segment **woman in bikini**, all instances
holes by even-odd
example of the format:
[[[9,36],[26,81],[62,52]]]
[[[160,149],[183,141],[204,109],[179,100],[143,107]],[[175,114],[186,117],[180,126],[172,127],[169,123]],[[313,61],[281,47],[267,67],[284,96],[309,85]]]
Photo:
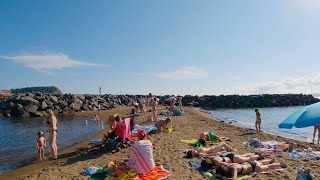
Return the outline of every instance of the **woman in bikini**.
[[[233,163],[229,164],[228,163],[224,163],[219,167],[216,168],[216,175],[220,176],[227,179],[237,179],[237,176],[242,174],[246,175],[255,172],[259,173],[266,172],[267,172],[271,170],[278,170],[282,168],[284,168],[287,166],[283,163],[272,163],[272,161],[268,162],[253,161],[249,161],[242,164]]]
[[[236,149],[234,149],[230,146],[223,142],[218,145],[206,150],[191,150],[187,152],[187,157],[190,158],[198,156],[204,157],[209,156],[219,155],[222,150],[232,151],[236,151]]]
[[[256,153],[249,153],[240,155],[233,152],[223,152],[225,153],[221,153],[220,156],[218,156],[210,158],[210,157],[207,159],[202,161],[201,164],[202,167],[219,167],[225,163],[223,162],[230,163],[237,163],[242,164],[246,162],[258,160],[264,159],[263,158],[260,154]],[[264,161],[267,161],[265,162],[274,161],[270,159],[269,159]]]
[[[50,109],[46,112],[48,112],[49,118],[47,122],[49,129],[49,141],[51,149],[51,151],[53,154],[53,159],[57,159],[58,156],[57,153],[58,150],[56,141],[57,131],[57,119],[52,110]]]

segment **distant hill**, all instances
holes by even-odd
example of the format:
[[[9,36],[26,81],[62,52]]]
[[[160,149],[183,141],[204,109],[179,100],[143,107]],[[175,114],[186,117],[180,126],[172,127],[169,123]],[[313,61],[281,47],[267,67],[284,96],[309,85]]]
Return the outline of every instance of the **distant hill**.
[[[43,86],[39,87],[30,87],[15,89],[11,89],[11,93],[16,94],[20,93],[33,92],[49,93],[52,94],[60,94],[62,93],[58,87],[52,86]]]

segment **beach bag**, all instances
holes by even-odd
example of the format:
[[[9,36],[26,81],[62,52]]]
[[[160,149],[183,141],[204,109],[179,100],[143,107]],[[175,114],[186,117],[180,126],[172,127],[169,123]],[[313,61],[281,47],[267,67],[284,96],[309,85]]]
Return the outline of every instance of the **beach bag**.
[[[256,138],[254,138],[248,142],[247,145],[247,146],[255,148],[259,148],[263,147],[263,146],[260,139]]]
[[[317,178],[308,171],[309,170],[304,169],[304,167],[301,167],[298,171],[296,180],[317,180]]]

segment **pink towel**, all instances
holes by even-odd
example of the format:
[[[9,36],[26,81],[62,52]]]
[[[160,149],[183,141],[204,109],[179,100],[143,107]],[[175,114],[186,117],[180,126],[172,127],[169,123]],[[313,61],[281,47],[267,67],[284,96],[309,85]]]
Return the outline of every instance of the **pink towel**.
[[[130,129],[130,118],[124,118],[126,119],[122,119],[124,120],[120,122],[119,127],[122,133],[122,139],[124,143],[125,141],[125,139],[130,137],[131,134]]]

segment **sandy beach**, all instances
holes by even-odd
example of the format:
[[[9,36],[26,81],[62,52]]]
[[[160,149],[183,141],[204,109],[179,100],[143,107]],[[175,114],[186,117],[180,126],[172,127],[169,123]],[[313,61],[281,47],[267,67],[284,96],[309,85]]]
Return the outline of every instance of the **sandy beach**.
[[[180,142],[183,139],[196,139],[201,132],[211,131],[219,135],[232,139],[228,144],[237,149],[239,153],[255,152],[255,149],[246,147],[243,143],[253,138],[258,138],[264,141],[274,140],[279,141],[284,141],[289,139],[269,134],[263,133],[257,135],[253,129],[242,128],[234,126],[214,120],[210,115],[199,111],[199,109],[189,107],[185,107],[186,112],[186,116],[171,116],[174,130],[172,133],[157,134],[153,134],[148,137],[154,145],[154,159],[156,164],[161,165],[169,165],[171,172],[170,179],[204,179],[200,173],[189,166],[189,160],[184,158],[185,154],[177,150],[183,148],[191,148],[191,146]],[[101,137],[104,132],[101,132],[94,137],[65,149],[59,151],[59,159],[54,161],[47,160],[26,166],[20,168],[0,175],[0,179],[89,179],[84,170],[89,166],[100,166],[111,161],[120,162],[127,161],[130,148],[123,149],[119,152],[114,153],[92,152],[82,151],[81,148],[88,147],[89,142],[93,139]],[[264,154],[269,158],[273,158],[278,162],[285,162],[288,166],[284,171],[265,174],[259,174],[250,179],[295,179],[297,174],[299,167],[303,166],[311,171],[316,177],[320,177],[320,162],[315,160],[310,160],[294,159],[286,155]],[[121,116],[125,116],[130,112],[131,108],[125,107],[120,107],[112,110],[101,111],[100,115],[104,120],[113,113],[117,113]],[[146,115],[137,117],[137,124],[151,124],[151,122],[146,122],[147,116],[152,115],[149,111]],[[293,141],[319,151],[319,146],[302,142]],[[92,116],[97,112],[83,112],[75,114],[82,116],[87,115]],[[158,109],[165,109],[162,106]]]

